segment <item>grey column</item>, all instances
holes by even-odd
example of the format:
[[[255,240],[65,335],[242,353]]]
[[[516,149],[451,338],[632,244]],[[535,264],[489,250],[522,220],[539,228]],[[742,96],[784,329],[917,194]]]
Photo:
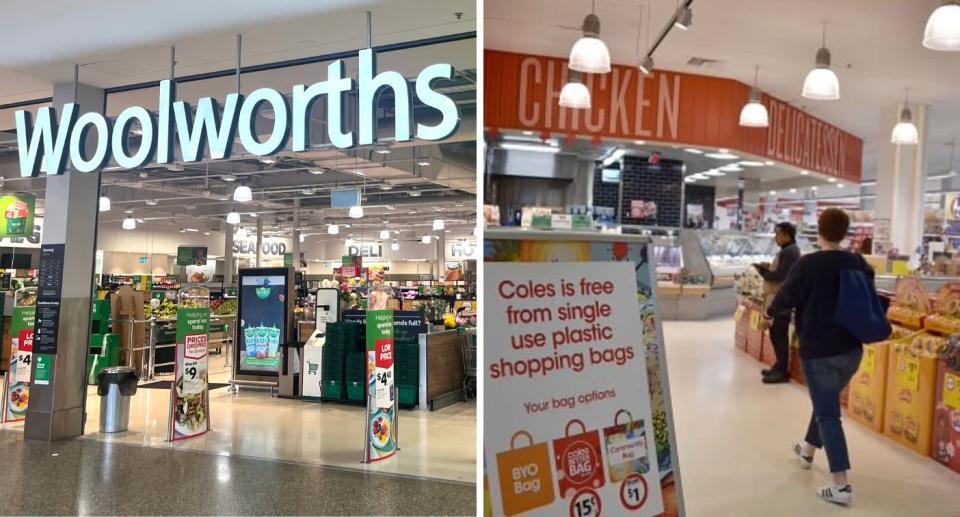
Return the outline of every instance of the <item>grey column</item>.
[[[300,225],[299,213],[300,203],[300,199],[298,198],[294,200],[294,211],[293,215],[294,219],[293,223],[294,227],[292,242],[292,249],[294,264],[294,270],[299,269],[300,263],[300,251],[301,247],[300,240],[301,231],[299,227]]]
[[[256,256],[256,267],[261,267],[262,245],[263,220],[263,216],[258,214],[257,221]]]
[[[64,244],[65,248],[56,354],[51,357],[51,372],[49,385],[32,384],[24,431],[25,438],[49,441],[64,439],[82,435],[85,421],[86,375],[97,232],[100,174],[68,171],[62,175],[46,177],[45,209],[42,245]],[[79,113],[92,112],[104,113],[104,92],[88,85],[69,83],[54,86],[53,105],[59,115],[64,104],[77,101]],[[93,138],[88,138],[88,153],[92,151]]]
[[[234,227],[230,224],[225,224],[224,229],[224,285],[229,286],[233,284],[234,271],[233,244]]]

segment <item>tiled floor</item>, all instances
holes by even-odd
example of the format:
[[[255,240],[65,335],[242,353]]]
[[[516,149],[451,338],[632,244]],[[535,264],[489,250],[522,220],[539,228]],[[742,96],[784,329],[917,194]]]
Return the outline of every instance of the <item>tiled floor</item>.
[[[679,454],[684,497],[688,516],[812,516],[816,515],[871,516],[960,516],[960,476],[929,459],[890,441],[850,420],[844,423],[853,467],[851,478],[855,492],[855,503],[849,510],[819,502],[813,491],[828,480],[825,457],[818,457],[813,471],[801,471],[795,465],[788,445],[802,437],[811,411],[806,388],[797,384],[766,385],[760,384],[760,364],[732,346],[733,319],[705,322],[667,322],[664,326],[674,413],[677,424]]]
[[[50,444],[26,441],[16,429],[0,429],[0,448],[4,459],[0,476],[0,515],[401,515],[475,515],[474,485],[259,460],[107,443],[91,439],[72,440]]]

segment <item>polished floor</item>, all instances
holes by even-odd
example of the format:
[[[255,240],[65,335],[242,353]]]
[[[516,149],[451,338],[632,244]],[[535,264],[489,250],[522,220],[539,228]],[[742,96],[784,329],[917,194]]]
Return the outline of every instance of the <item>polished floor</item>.
[[[667,322],[664,326],[673,409],[676,421],[683,493],[688,516],[732,517],[841,515],[845,517],[874,516],[960,516],[960,475],[849,420],[844,425],[851,454],[854,503],[850,508],[836,507],[815,499],[814,490],[828,481],[825,457],[817,457],[813,471],[799,470],[793,460],[789,445],[803,436],[809,417],[810,402],[805,388],[797,384],[761,385],[759,363],[733,347],[733,319],[704,322]]]
[[[108,443],[87,439],[72,440],[50,444],[25,441],[16,429],[0,429],[0,449],[3,459],[0,475],[0,515],[475,515],[475,485],[234,457]]]
[[[99,399],[94,388],[90,388],[87,405],[86,438],[107,442],[301,463],[441,480],[476,483],[476,403],[461,403],[433,412],[400,410],[399,441],[401,451],[394,458],[373,464],[362,464],[364,436],[364,411],[363,407],[330,403],[321,404],[271,397],[268,391],[244,389],[233,395],[225,388],[210,391],[211,433],[172,444],[166,440],[170,391],[165,389],[140,389],[132,399],[129,432],[106,434],[99,432]],[[212,356],[210,382],[227,382],[230,370],[223,366],[222,358]]]

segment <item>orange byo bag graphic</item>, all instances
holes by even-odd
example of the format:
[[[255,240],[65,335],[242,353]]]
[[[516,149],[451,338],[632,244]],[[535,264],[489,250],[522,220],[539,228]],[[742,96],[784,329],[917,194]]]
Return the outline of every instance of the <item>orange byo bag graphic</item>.
[[[519,431],[512,436],[510,450],[497,454],[497,468],[504,515],[514,515],[551,504],[554,500],[553,482],[547,443],[534,444],[531,435],[525,431]],[[530,444],[526,447],[516,448],[516,441],[519,436],[525,436]]]
[[[601,454],[599,432],[595,431],[588,432],[582,421],[575,419],[568,422],[565,431],[565,437],[556,439],[553,442],[560,496],[563,500],[581,488],[588,487],[596,490],[603,486],[605,481]],[[570,434],[571,427],[575,424],[580,426],[582,433],[575,435]]]
[[[631,414],[625,410],[620,410],[615,414],[613,426],[605,428],[603,432],[607,452],[609,476],[612,483],[622,482],[629,475],[634,473],[642,475],[648,473],[650,469],[648,454],[647,438],[644,420],[633,420]],[[621,414],[626,416],[626,423],[620,423]]]

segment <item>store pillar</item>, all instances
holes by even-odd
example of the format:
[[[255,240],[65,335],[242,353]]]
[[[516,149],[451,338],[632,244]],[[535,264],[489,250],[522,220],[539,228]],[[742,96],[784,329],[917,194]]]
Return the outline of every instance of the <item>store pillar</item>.
[[[234,270],[233,265],[233,241],[234,229],[232,224],[225,224],[224,231],[224,236],[225,240],[224,245],[224,285],[229,286],[233,285]]]
[[[877,146],[878,151],[875,219],[886,219],[890,221],[890,243],[886,245],[897,248],[902,255],[913,255],[922,240],[924,209],[924,183],[926,164],[926,105],[910,105],[914,122],[919,132],[919,143],[915,145],[899,145],[890,143],[890,132],[898,121],[903,104],[882,111]]]
[[[34,345],[34,366],[40,359],[49,361],[49,379],[44,383],[38,380],[31,385],[30,398],[24,430],[25,438],[52,441],[83,435],[86,388],[86,375],[97,230],[100,173],[82,173],[69,170],[61,175],[46,176],[45,207],[40,274],[49,278],[51,286],[57,275],[61,275],[59,293],[46,294],[42,278],[37,311],[37,326],[42,329],[43,339],[37,334]],[[77,102],[79,114],[90,112],[104,113],[104,90],[82,84],[68,83],[56,85],[53,92],[53,106],[59,114],[66,103]],[[87,152],[92,152],[93,137],[87,139]]]

